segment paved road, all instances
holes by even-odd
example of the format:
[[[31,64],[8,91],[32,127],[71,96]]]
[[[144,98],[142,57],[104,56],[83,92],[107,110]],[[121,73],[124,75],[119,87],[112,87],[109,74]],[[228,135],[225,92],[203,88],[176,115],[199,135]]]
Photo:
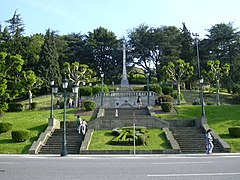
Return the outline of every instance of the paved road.
[[[3,180],[49,180],[47,179],[55,180],[70,179],[93,180],[150,180],[161,179],[174,180],[172,179],[185,180],[192,179],[196,180],[201,179],[216,180],[233,180],[240,179],[240,154],[223,154],[205,155],[148,155],[124,156],[120,155],[112,156],[70,156],[65,157],[55,156],[27,155],[0,155],[0,179]]]

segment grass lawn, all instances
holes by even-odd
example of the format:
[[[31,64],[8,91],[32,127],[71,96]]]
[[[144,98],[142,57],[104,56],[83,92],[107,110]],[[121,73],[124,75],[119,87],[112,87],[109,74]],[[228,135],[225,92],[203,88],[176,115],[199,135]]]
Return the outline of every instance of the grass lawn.
[[[109,145],[109,143],[115,136],[113,135],[111,130],[97,130],[99,131],[94,131],[93,136],[91,143],[89,147],[89,150],[132,150],[133,148],[133,146],[127,146],[113,145]],[[163,130],[159,129],[148,129],[148,133],[149,137],[147,141],[147,146],[142,146],[144,145],[138,146],[136,146],[136,150],[158,150],[169,149],[170,147],[169,143],[166,140]]]

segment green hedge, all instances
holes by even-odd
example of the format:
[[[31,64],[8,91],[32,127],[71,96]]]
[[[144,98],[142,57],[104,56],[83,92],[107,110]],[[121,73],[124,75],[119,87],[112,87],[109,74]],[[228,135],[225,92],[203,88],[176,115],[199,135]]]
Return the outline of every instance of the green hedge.
[[[83,103],[83,105],[86,110],[86,111],[90,111],[95,109],[96,107],[96,102],[91,100],[85,100]]]
[[[165,112],[171,112],[173,108],[172,102],[163,102],[161,105],[162,110]]]
[[[236,137],[236,138],[240,137],[240,127],[230,127],[232,128],[228,128],[229,133],[232,137]]]
[[[157,92],[155,93],[161,94],[162,92],[162,87],[158,84],[150,84],[149,86],[149,90],[152,91]],[[144,91],[147,91],[147,86],[144,86]]]
[[[0,123],[0,133],[4,133],[10,131],[12,129],[13,125],[14,124],[8,123]]]
[[[13,141],[18,142],[22,142],[26,141],[30,139],[30,131],[24,130],[26,131],[22,130],[24,131],[12,131],[12,133],[11,133]]]
[[[24,107],[22,104],[16,103],[9,103],[8,106],[8,110],[6,111],[11,112],[16,112],[23,111]]]
[[[80,92],[81,96],[92,96],[93,92],[92,91],[92,87],[88,86],[81,86],[80,88]]]

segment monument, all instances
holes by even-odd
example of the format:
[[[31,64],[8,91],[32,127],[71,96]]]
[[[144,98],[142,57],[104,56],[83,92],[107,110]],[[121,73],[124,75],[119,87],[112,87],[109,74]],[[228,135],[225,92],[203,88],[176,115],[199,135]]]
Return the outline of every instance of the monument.
[[[122,47],[123,53],[123,69],[121,82],[120,89],[123,89],[130,90],[129,82],[127,77],[126,64],[126,46],[123,42],[123,49]]]

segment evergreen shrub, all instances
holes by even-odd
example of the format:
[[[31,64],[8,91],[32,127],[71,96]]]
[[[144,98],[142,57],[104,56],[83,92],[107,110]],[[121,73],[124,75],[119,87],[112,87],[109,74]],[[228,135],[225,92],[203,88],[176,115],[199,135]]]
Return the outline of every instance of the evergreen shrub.
[[[30,139],[30,131],[24,130],[20,131],[12,131],[12,133],[11,133],[13,141],[18,142],[22,142],[26,141]]]
[[[0,133],[4,133],[10,131],[12,128],[13,124],[9,123],[0,123]]]
[[[96,107],[96,102],[91,100],[84,100],[83,105],[86,110],[87,111],[91,111],[95,109]]]
[[[172,102],[163,102],[161,105],[162,110],[165,112],[171,112],[173,108],[173,106]]]
[[[80,88],[80,92],[81,96],[92,96],[93,92],[92,91],[92,87],[88,86],[81,86]]]
[[[171,86],[163,85],[162,88],[162,92],[164,95],[168,95],[172,93],[173,92],[173,88]]]
[[[240,136],[240,127],[230,127],[232,128],[228,128],[229,134],[233,137],[239,138]]]
[[[24,107],[22,104],[16,103],[9,103],[8,106],[8,112],[16,112],[23,111]]]

